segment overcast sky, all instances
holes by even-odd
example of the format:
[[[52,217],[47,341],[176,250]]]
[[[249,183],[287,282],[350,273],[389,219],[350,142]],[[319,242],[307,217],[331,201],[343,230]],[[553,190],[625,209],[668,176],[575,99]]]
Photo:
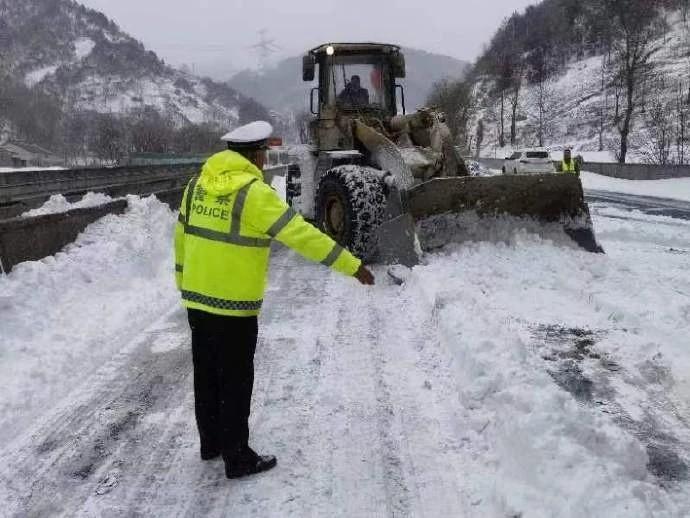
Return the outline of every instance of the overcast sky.
[[[258,56],[250,47],[261,39],[259,31],[265,30],[267,38],[274,40],[277,50],[272,60],[301,54],[307,49],[327,41],[384,41],[441,53],[469,61],[475,59],[503,19],[516,10],[522,10],[537,0],[399,0],[387,1],[365,0],[283,0],[277,1],[247,0],[78,0],[83,4],[101,11],[117,22],[122,29],[141,41],[169,63],[178,66],[185,63],[194,66],[196,72],[223,78],[243,68],[258,65]]]

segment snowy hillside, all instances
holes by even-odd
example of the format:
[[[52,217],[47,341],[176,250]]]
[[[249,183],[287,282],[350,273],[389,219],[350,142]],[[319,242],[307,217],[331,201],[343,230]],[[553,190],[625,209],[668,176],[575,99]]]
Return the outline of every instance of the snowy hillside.
[[[518,98],[516,148],[537,146],[540,105],[543,113],[543,144],[553,151],[559,151],[566,147],[571,147],[586,159],[594,161],[615,161],[621,138],[614,123],[617,107],[622,112],[626,95],[612,81],[612,55],[606,54],[571,60],[559,74],[543,83],[542,88],[523,79]],[[687,124],[690,101],[690,23],[677,10],[664,14],[668,28],[648,47],[657,49],[651,60],[652,70],[640,85],[639,106],[635,109],[630,137],[630,151],[627,162],[670,163],[688,162],[688,133],[680,134],[679,124]],[[469,134],[475,136],[478,120],[484,121],[484,138],[481,154],[487,157],[502,157],[512,153],[513,146],[499,147],[501,99],[495,93],[496,82],[480,76],[475,85],[475,92],[478,110],[469,125]],[[511,101],[509,94],[504,101],[506,141],[510,141]]]
[[[206,122],[217,123],[226,127],[236,125],[240,118],[242,109],[254,107],[255,103],[225,85],[183,73],[168,66],[138,41],[121,31],[117,25],[98,12],[84,7],[71,0],[24,0],[20,2],[4,0],[0,2],[0,33],[2,41],[8,43],[6,51],[0,55],[0,72],[4,71],[13,79],[57,97],[68,111],[88,110],[103,113],[119,113],[147,106],[153,106],[179,124],[190,122],[198,124]]]

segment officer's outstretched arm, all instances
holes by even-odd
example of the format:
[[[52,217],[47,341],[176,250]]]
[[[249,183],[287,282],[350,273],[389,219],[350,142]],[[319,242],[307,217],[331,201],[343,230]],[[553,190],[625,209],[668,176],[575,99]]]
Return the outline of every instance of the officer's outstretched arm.
[[[361,261],[326,235],[307,222],[281,199],[274,190],[264,183],[260,182],[255,182],[249,192],[245,206],[244,219],[258,231],[276,239],[308,259],[321,263],[339,272],[349,276],[355,275],[361,266]]]

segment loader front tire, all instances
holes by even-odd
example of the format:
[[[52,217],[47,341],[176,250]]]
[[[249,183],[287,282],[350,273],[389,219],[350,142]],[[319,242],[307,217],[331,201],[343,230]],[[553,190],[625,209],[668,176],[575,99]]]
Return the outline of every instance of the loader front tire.
[[[375,259],[377,248],[377,240],[376,231],[383,222],[385,211],[386,198],[384,190],[384,185],[379,172],[371,168],[353,165],[346,165],[330,169],[321,177],[316,199],[317,222],[320,229],[326,233],[342,246],[364,261],[369,262]]]

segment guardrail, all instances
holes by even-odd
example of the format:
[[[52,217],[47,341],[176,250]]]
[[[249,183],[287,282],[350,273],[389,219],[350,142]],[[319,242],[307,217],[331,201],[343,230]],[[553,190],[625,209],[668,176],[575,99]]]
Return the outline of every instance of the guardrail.
[[[108,214],[118,214],[124,212],[127,206],[127,200],[118,200],[96,207],[77,209],[66,212],[27,218],[15,217],[19,214],[13,214],[7,219],[0,218],[0,271],[8,272],[19,263],[26,261],[37,260],[54,254],[70,243],[90,224]],[[141,175],[130,175],[132,168],[124,167],[117,178],[125,179],[131,183],[122,182],[116,185],[112,183],[101,187],[93,187],[94,179],[103,178],[104,173],[112,173],[114,169],[65,171],[34,171],[28,173],[62,173],[64,183],[76,182],[69,192],[91,190],[121,196],[128,194],[148,195],[152,194],[175,210],[179,208],[183,192],[188,179],[199,170],[199,165],[191,166],[176,166],[174,174],[162,175],[154,175],[153,179],[142,178]],[[280,164],[267,167],[264,172],[265,179],[269,184],[275,176],[281,176],[286,174],[288,166]],[[40,182],[42,175],[29,174],[29,178],[43,186],[42,192],[44,199],[47,192],[53,192],[57,184],[54,179],[46,182],[47,187]],[[27,209],[25,204],[18,202],[10,207],[15,210]],[[0,186],[0,190],[14,186],[11,179]],[[150,171],[151,166],[136,167],[137,172]],[[80,183],[75,178],[83,178],[85,174],[90,181]],[[155,166],[164,170],[171,166]],[[35,202],[39,197],[28,198]],[[91,185],[91,188],[84,188],[85,184]],[[0,216],[4,213],[0,209]]]
[[[77,209],[68,212],[41,216],[33,218],[16,218],[0,222],[0,265],[4,272],[8,272],[16,265],[24,261],[37,260],[55,253],[74,240],[77,236],[87,225],[108,214],[118,214],[124,212],[127,207],[127,200],[121,200],[97,207]]]
[[[201,162],[191,164],[166,164],[139,166],[125,166],[95,169],[51,170],[45,171],[37,170],[17,171],[0,174],[0,219],[10,218],[43,204],[51,195],[61,194],[71,200],[77,199],[88,192],[100,192],[115,197],[131,194],[143,195],[184,186],[190,177],[201,169]],[[276,157],[283,158],[280,154],[272,154],[274,164],[264,169],[268,182],[274,175],[284,175],[288,165],[276,164]]]
[[[125,166],[109,168],[100,168],[78,169],[51,171],[32,170],[28,171],[17,171],[0,174],[0,203],[9,203],[26,198],[47,197],[54,194],[64,194],[83,193],[91,191],[100,192],[103,188],[125,185],[133,185],[150,181],[189,177],[199,170],[201,164],[176,164],[174,165],[135,166]]]
[[[584,162],[582,166],[582,170],[617,178],[633,180],[652,180],[682,178],[690,177],[690,166],[686,165],[668,165],[638,164],[622,164],[612,163]]]

